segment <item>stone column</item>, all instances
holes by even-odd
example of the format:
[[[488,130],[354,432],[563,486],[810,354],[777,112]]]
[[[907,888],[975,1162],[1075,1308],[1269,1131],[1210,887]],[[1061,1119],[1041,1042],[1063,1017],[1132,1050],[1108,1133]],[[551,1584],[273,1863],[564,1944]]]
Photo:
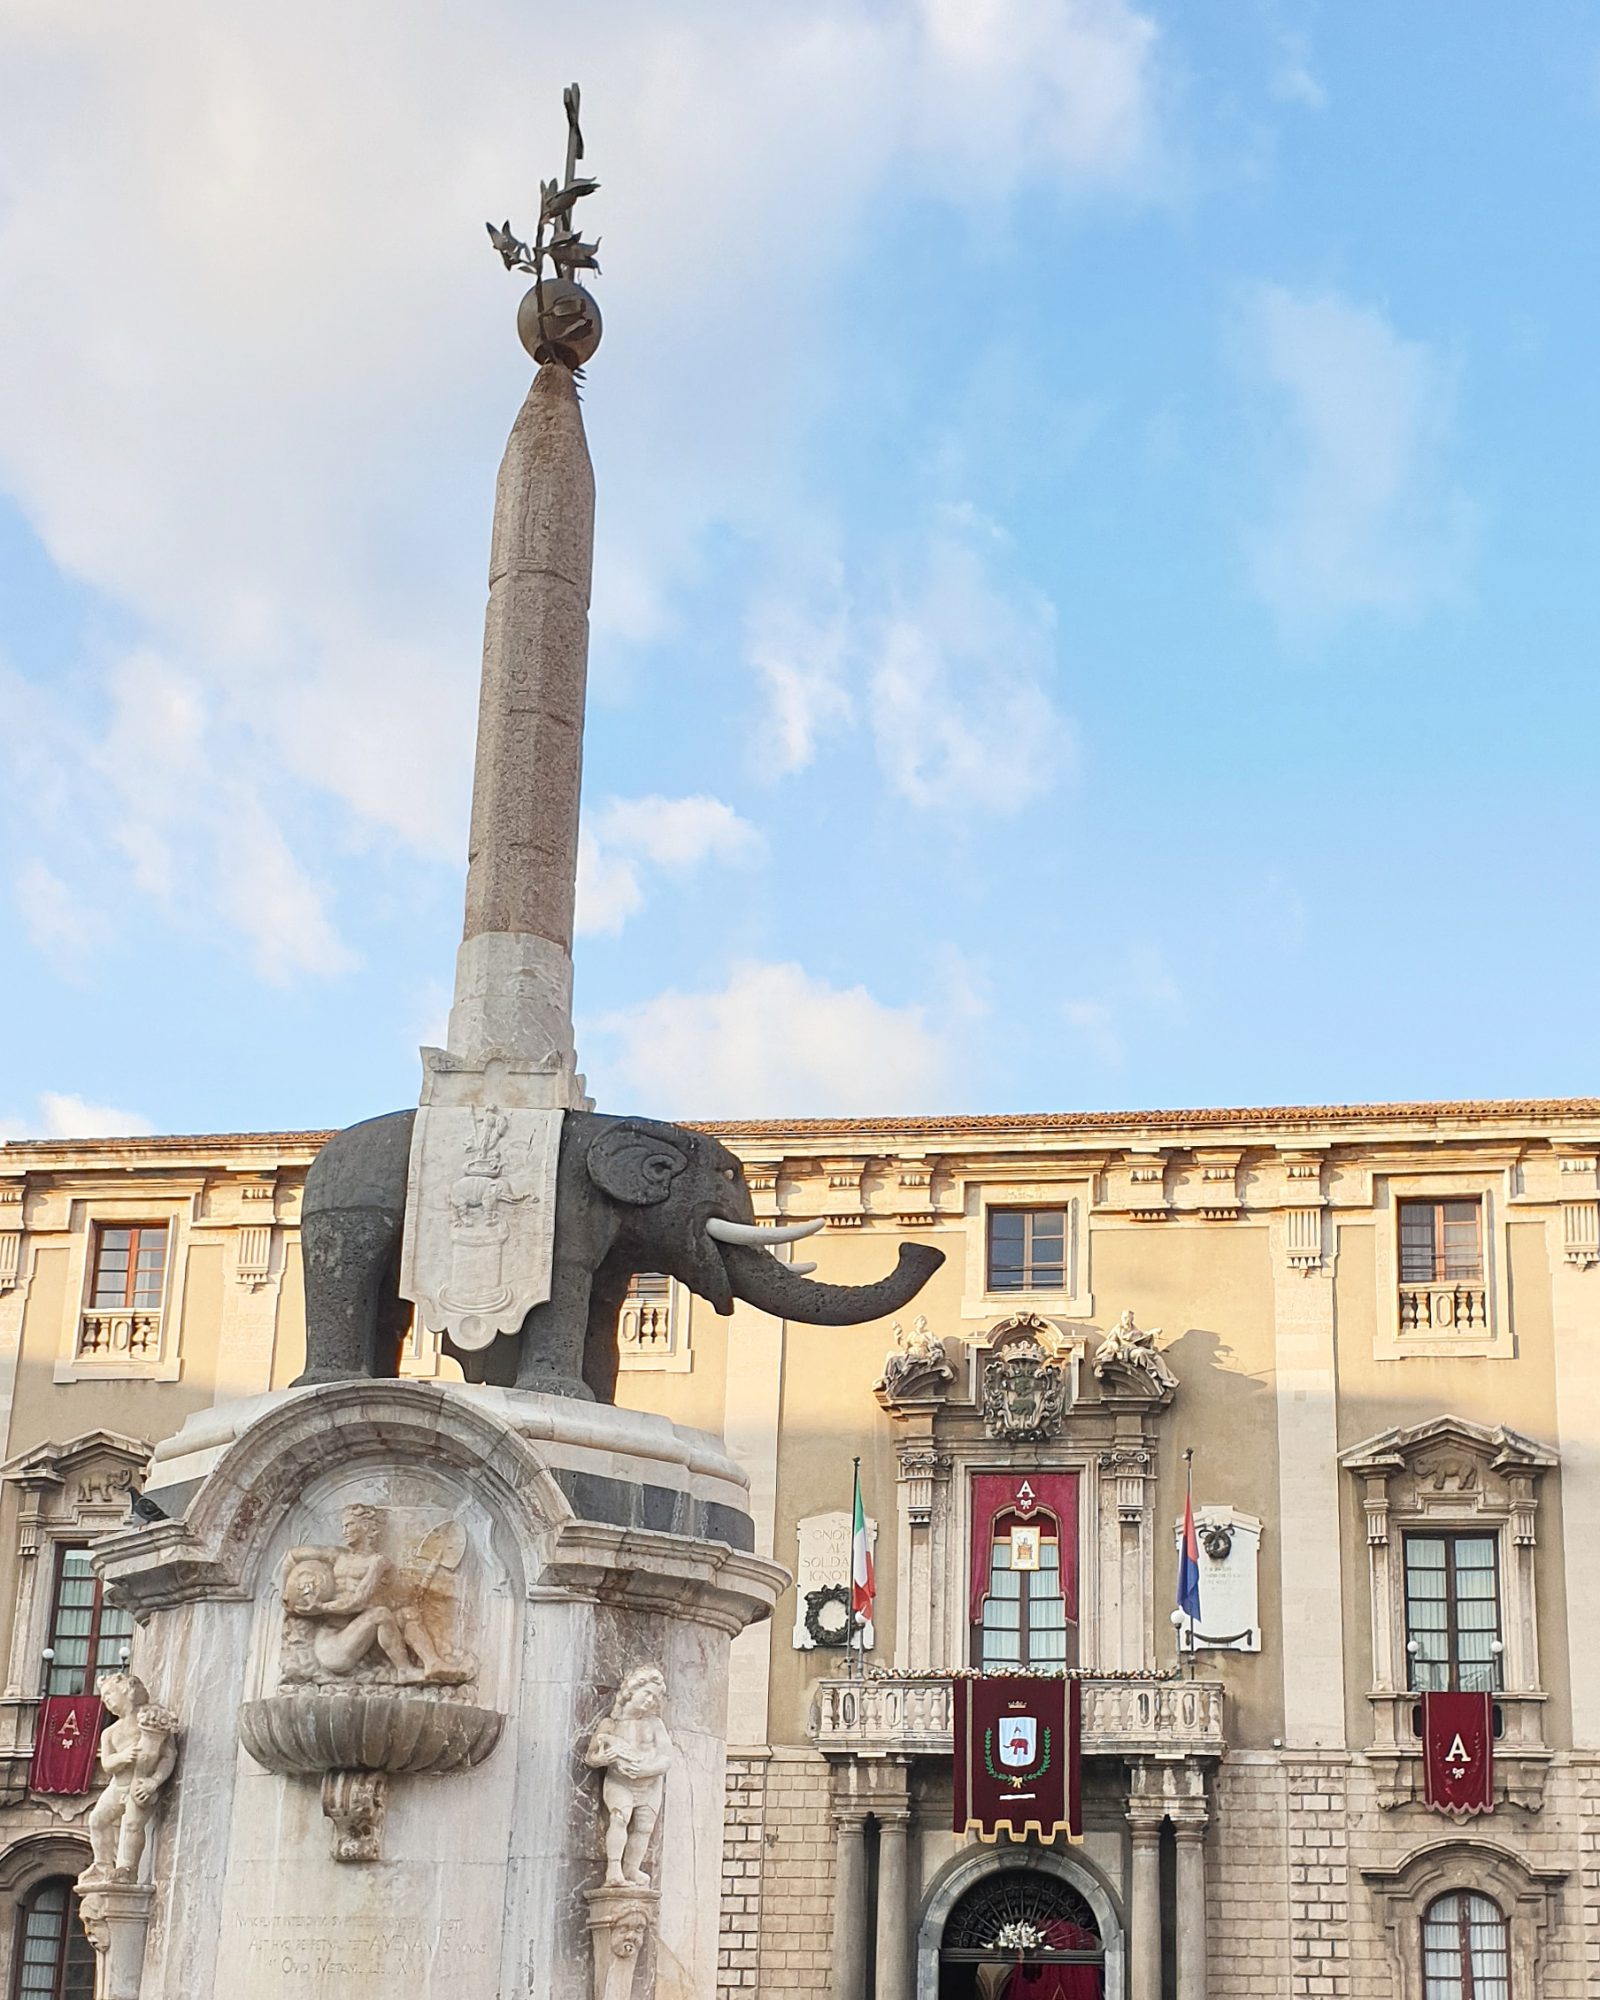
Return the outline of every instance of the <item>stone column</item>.
[[[1161,2000],[1162,1970],[1160,1891],[1160,1845],[1162,1813],[1149,1810],[1140,1801],[1130,1801],[1129,1813],[1132,1842],[1132,1864],[1129,1905],[1129,2000]]]
[[[834,1814],[836,1864],[833,1942],[833,2000],[866,2000],[867,1883],[864,1839],[865,1821],[862,1813],[846,1810]]]
[[[910,1818],[908,1811],[879,1814],[879,1854],[875,2000],[914,2000],[912,1985],[912,1956],[910,1939],[908,1847]]]
[[[1175,1823],[1176,1847],[1176,1947],[1178,2000],[1207,2000],[1207,1936],[1204,1821],[1180,1820]]]

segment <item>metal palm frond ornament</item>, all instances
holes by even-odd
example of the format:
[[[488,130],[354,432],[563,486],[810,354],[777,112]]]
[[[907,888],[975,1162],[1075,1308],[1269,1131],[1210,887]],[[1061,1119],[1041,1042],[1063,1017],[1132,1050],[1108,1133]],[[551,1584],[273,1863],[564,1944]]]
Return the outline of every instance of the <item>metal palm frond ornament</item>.
[[[585,151],[579,118],[580,91],[576,82],[562,92],[569,133],[563,181],[541,182],[538,222],[531,246],[513,234],[509,219],[501,225],[485,224],[492,244],[507,268],[533,275],[534,285],[519,303],[518,330],[522,344],[537,363],[556,361],[575,372],[596,352],[602,333],[601,313],[592,295],[573,275],[578,270],[598,272],[599,241],[586,242],[572,220],[576,203],[597,190],[600,182],[576,174]]]

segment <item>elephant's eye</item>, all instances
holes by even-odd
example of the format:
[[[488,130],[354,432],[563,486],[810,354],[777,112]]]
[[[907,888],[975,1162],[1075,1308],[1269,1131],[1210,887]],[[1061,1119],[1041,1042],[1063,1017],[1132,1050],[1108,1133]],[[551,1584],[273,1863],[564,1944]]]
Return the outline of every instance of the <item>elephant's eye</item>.
[[[730,1183],[736,1180],[736,1169],[730,1167],[722,1169],[722,1177]]]

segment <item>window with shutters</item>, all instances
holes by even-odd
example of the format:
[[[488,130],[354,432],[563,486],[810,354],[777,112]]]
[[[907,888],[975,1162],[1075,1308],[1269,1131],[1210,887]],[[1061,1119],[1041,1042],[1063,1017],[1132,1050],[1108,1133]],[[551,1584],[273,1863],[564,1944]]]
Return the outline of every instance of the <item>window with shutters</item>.
[[[1453,1200],[1405,1199],[1397,1203],[1399,1291],[1399,1318],[1402,1332],[1441,1333],[1474,1332],[1488,1327],[1488,1296],[1485,1282],[1482,1201],[1474,1198]]]

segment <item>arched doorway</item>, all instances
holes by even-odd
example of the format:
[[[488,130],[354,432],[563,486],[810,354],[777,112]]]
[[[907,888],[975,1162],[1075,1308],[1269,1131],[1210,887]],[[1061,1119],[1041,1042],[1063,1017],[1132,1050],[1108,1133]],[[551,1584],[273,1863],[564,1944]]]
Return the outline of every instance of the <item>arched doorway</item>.
[[[938,2000],[1106,2000],[1106,1942],[1099,1917],[1085,1894],[1062,1874],[1033,1867],[999,1867],[985,1872],[958,1897],[944,1919],[938,1947]]]

